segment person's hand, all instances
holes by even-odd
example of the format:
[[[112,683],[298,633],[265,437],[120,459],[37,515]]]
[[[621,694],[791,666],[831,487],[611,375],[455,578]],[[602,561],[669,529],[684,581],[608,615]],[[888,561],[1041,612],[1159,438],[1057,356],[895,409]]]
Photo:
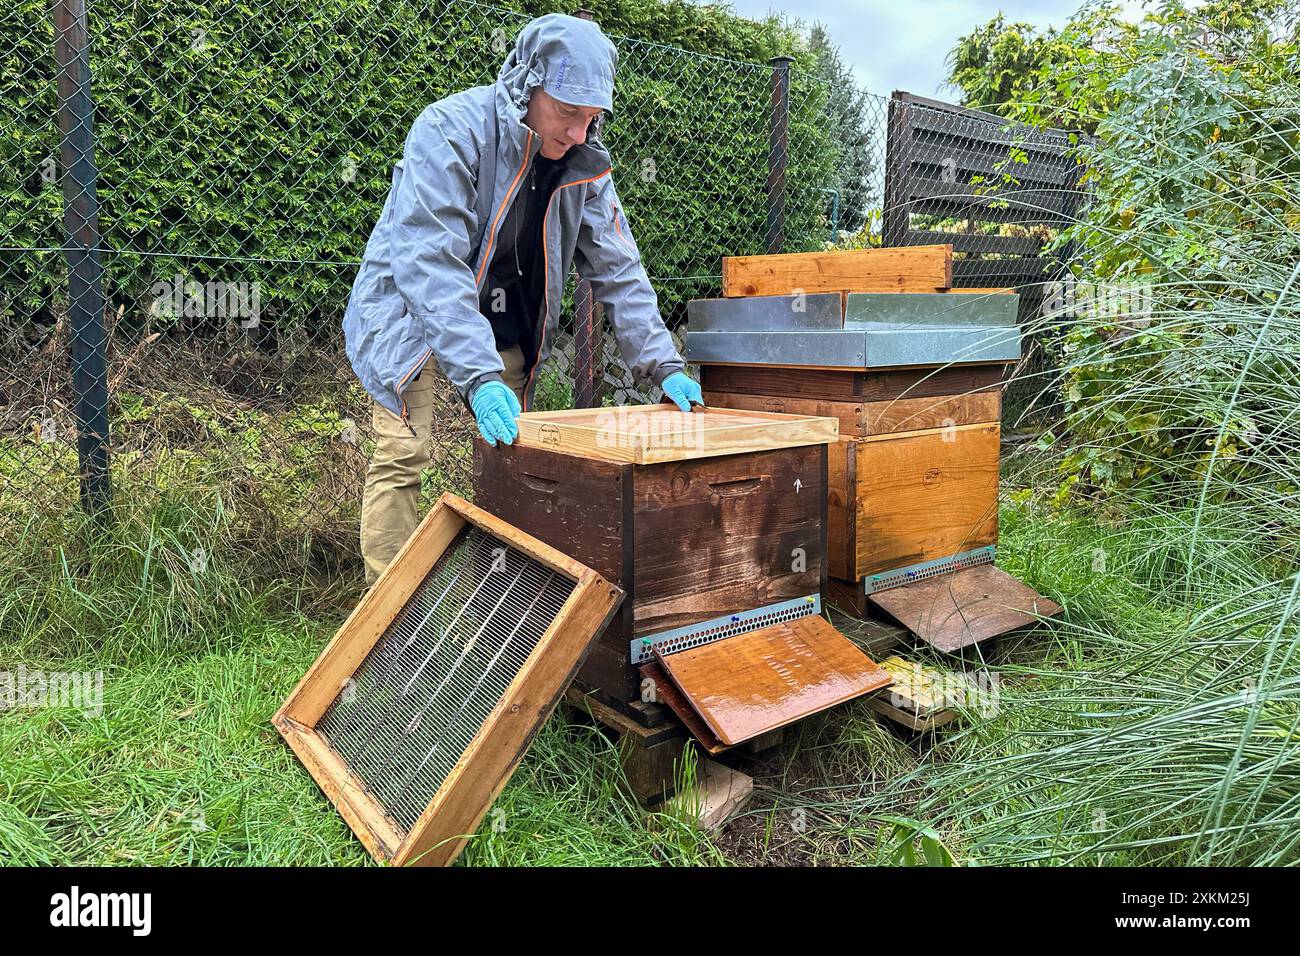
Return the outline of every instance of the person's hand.
[[[675,372],[666,378],[662,384],[662,388],[666,396],[676,403],[680,410],[687,412],[691,411],[691,401],[703,405],[701,386],[683,372]]]
[[[511,444],[518,433],[515,419],[520,413],[520,405],[513,391],[500,381],[487,381],[474,390],[471,405],[481,436],[491,446],[495,446],[498,440],[506,444]]]

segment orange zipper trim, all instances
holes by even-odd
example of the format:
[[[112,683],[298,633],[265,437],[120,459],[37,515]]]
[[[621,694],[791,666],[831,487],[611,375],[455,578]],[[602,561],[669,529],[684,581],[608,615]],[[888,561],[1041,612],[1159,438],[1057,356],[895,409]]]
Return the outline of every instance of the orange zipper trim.
[[[632,244],[622,232],[620,222],[618,206],[611,200],[611,211],[613,216],[616,232],[620,239],[629,250],[634,252],[635,250]]]
[[[540,340],[536,352],[536,359],[525,385],[523,411],[529,411],[530,390],[539,365],[544,346],[546,329],[549,324],[549,262],[547,238],[547,226],[551,204],[555,194],[561,189],[594,181],[611,173],[611,167],[599,173],[585,179],[563,184],[556,188],[549,199],[543,221],[544,285],[543,303],[544,311]]]
[[[508,189],[507,194],[491,224],[488,233],[488,244],[483,254],[476,278],[476,286],[480,285],[485,271],[490,260],[496,229],[514,193],[514,189],[522,176],[529,162],[531,142],[534,134],[530,129],[526,142],[523,161]]]
[[[507,194],[491,224],[487,234],[487,247],[482,256],[478,272],[475,277],[476,288],[480,288],[484,273],[489,262],[497,227],[528,164],[531,153],[530,147],[534,132],[530,129],[527,136],[522,163],[508,189]],[[400,395],[407,382],[416,371],[422,368],[433,350],[428,348],[417,364],[399,381],[397,390]],[[402,398],[402,420],[409,427],[407,402]]]

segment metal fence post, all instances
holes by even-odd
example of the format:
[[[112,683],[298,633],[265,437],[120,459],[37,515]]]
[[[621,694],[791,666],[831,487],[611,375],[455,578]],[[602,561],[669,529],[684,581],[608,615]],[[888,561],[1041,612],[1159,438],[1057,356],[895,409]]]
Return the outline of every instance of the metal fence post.
[[[93,114],[85,0],[52,0],[55,40],[62,177],[72,339],[71,356],[82,506],[90,513],[105,517],[110,496],[108,449],[109,434],[104,311],[94,148]]]
[[[603,355],[600,340],[603,333],[600,310],[595,300],[590,282],[579,276],[575,288],[574,303],[575,311],[574,334],[574,347],[575,357],[573,403],[577,408],[594,407],[600,403],[598,392]],[[587,20],[595,19],[592,11],[579,8],[572,15]]]
[[[785,187],[788,155],[789,91],[789,68],[794,58],[782,55],[774,57],[769,61],[772,69],[771,82],[769,124],[769,146],[767,192],[767,229],[766,254],[780,253],[784,244],[786,191]]]

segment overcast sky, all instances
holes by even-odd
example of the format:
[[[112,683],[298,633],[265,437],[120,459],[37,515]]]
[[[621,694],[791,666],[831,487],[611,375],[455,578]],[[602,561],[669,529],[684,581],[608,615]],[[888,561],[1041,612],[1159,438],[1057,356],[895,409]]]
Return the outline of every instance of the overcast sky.
[[[1025,22],[1041,27],[1062,25],[1081,4],[1081,0],[871,0],[731,0],[740,15],[758,19],[771,12],[802,19],[808,26],[821,21],[866,90],[886,97],[895,89],[926,96],[950,98],[942,87],[946,75],[945,58],[958,38],[1002,12],[1009,22]],[[1142,18],[1142,0],[1124,0],[1125,14],[1135,20]]]

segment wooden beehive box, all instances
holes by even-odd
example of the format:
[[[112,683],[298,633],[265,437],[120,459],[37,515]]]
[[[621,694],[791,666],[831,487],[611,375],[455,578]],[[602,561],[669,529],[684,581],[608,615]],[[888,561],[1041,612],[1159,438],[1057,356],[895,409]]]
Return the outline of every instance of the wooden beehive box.
[[[693,300],[688,307],[687,359],[699,363],[705,403],[718,407],[829,416],[839,421],[841,437],[830,450],[828,477],[828,601],[860,618],[882,610],[934,646],[950,652],[1062,609],[992,566],[997,534],[1001,389],[1021,354],[1017,295],[994,289],[951,290],[951,246],[723,259],[724,298]]]
[[[826,582],[827,447],[838,438],[835,419],[719,409],[682,413],[670,405],[530,413],[520,416],[520,435],[514,444],[491,446],[474,441],[475,502],[602,574],[627,594],[621,610],[592,649],[577,679],[580,685],[616,707],[638,698],[641,678],[630,656],[633,639],[820,593]]]
[[[913,565],[996,544],[997,536],[1000,425],[996,421],[840,440],[831,451],[829,486],[828,546],[829,572],[833,576],[853,583],[868,575]]]
[[[704,401],[721,407],[831,416],[840,423],[840,437],[829,453],[828,567],[830,577],[854,583],[869,575],[996,544],[1002,364],[931,369],[897,369],[874,371],[822,370],[755,366],[703,366]]]

